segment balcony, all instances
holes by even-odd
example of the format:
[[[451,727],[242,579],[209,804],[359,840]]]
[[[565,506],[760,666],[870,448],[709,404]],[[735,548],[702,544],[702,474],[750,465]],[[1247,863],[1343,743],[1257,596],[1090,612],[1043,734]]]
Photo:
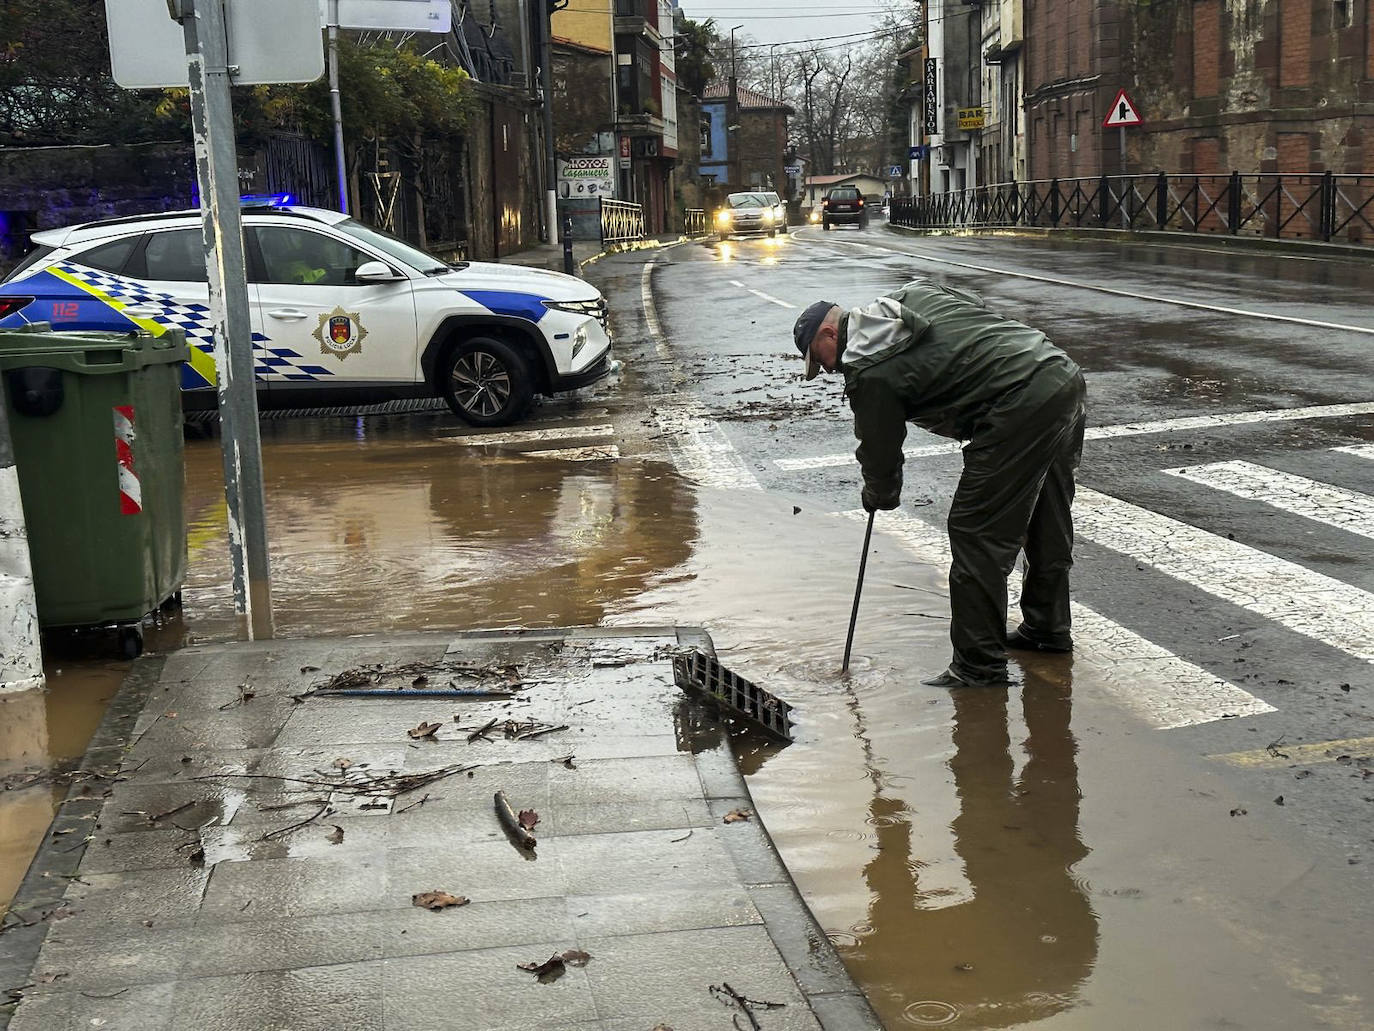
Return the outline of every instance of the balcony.
[[[644,0],[615,0],[614,9],[614,33],[638,36],[646,33],[650,27]]]

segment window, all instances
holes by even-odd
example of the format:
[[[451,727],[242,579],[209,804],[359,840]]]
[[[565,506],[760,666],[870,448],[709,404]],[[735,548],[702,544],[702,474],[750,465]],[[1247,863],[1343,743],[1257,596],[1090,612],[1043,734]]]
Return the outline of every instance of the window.
[[[712,115],[708,112],[703,112],[701,116],[700,129],[700,144],[702,156],[712,156],[712,135],[711,131],[712,121]]]
[[[207,277],[202,236],[199,228],[154,233],[150,236],[144,251],[144,278],[151,280],[181,282],[207,282]]]
[[[262,258],[263,272],[261,282],[276,284],[329,287],[334,286],[357,285],[353,277],[358,266],[377,259],[340,241],[316,232],[284,226],[260,226],[253,229]]]
[[[86,267],[115,274],[119,274],[124,269],[140,238],[134,235],[97,246],[75,256],[72,260]]]

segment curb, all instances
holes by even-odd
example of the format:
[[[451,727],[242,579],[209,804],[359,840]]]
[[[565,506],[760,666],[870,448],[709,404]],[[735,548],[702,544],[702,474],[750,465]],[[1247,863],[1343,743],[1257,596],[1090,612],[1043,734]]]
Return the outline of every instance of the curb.
[[[1278,255],[1287,254],[1333,259],[1374,260],[1374,248],[1362,246],[1299,240],[1288,240],[1220,234],[1191,234],[1157,231],[1106,229],[1079,227],[1054,228],[1048,227],[1008,227],[915,229],[889,223],[883,225],[888,231],[900,235],[943,237],[993,236],[998,237],[1049,239],[1061,237],[1073,240],[1107,241],[1126,244],[1139,243],[1165,244],[1182,247],[1200,247],[1219,244],[1225,248]]]

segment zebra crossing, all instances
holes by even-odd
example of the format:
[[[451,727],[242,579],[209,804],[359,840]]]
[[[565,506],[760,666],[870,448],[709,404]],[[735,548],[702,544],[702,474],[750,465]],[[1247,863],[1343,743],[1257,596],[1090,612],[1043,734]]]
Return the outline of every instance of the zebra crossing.
[[[1184,591],[1199,592],[1217,603],[1235,607],[1261,622],[1338,652],[1357,663],[1374,664],[1374,593],[1249,543],[1191,525],[1172,512],[1158,511],[1102,491],[1080,487],[1074,509],[1077,537],[1166,577]],[[1092,670],[1094,683],[1151,727],[1171,729],[1278,711],[1275,705],[1187,657],[1187,630],[1170,647],[1103,614],[1080,592],[1074,604],[1076,666]],[[1353,556],[1374,536],[1374,496],[1349,486],[1300,476],[1253,461],[1227,461],[1157,470],[1161,479],[1212,494],[1214,503],[1243,502],[1307,521],[1318,532],[1340,536]],[[764,485],[699,403],[679,400],[656,411],[682,473],[705,486],[729,489],[764,489]],[[910,513],[883,513],[875,529],[920,562],[947,569],[951,557],[945,529]],[[840,464],[839,455],[774,460],[770,479]],[[1092,436],[1103,438],[1179,428],[1172,422],[1098,428]],[[1366,413],[1361,405],[1290,410],[1289,419]],[[1331,455],[1374,461],[1374,443],[1324,449]],[[942,443],[907,449],[908,459],[944,455],[958,448]],[[1228,416],[1237,425],[1278,420],[1274,415]],[[863,512],[842,512],[840,517],[864,520]]]

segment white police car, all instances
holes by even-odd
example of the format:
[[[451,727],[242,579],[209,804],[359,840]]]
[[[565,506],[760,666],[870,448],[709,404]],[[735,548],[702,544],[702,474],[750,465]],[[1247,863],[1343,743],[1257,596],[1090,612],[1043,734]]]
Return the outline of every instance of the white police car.
[[[602,379],[611,369],[606,303],[598,290],[574,276],[517,266],[475,262],[450,265],[394,237],[329,210],[270,203],[246,203],[242,212],[252,321],[254,362],[260,405],[276,408],[440,394],[460,417],[474,425],[495,426],[519,420],[535,395],[571,390]],[[192,360],[182,369],[186,408],[214,407],[216,375],[199,211],[187,211],[117,219],[34,233],[35,250],[0,285],[0,329],[47,321],[54,329],[185,330]]]

